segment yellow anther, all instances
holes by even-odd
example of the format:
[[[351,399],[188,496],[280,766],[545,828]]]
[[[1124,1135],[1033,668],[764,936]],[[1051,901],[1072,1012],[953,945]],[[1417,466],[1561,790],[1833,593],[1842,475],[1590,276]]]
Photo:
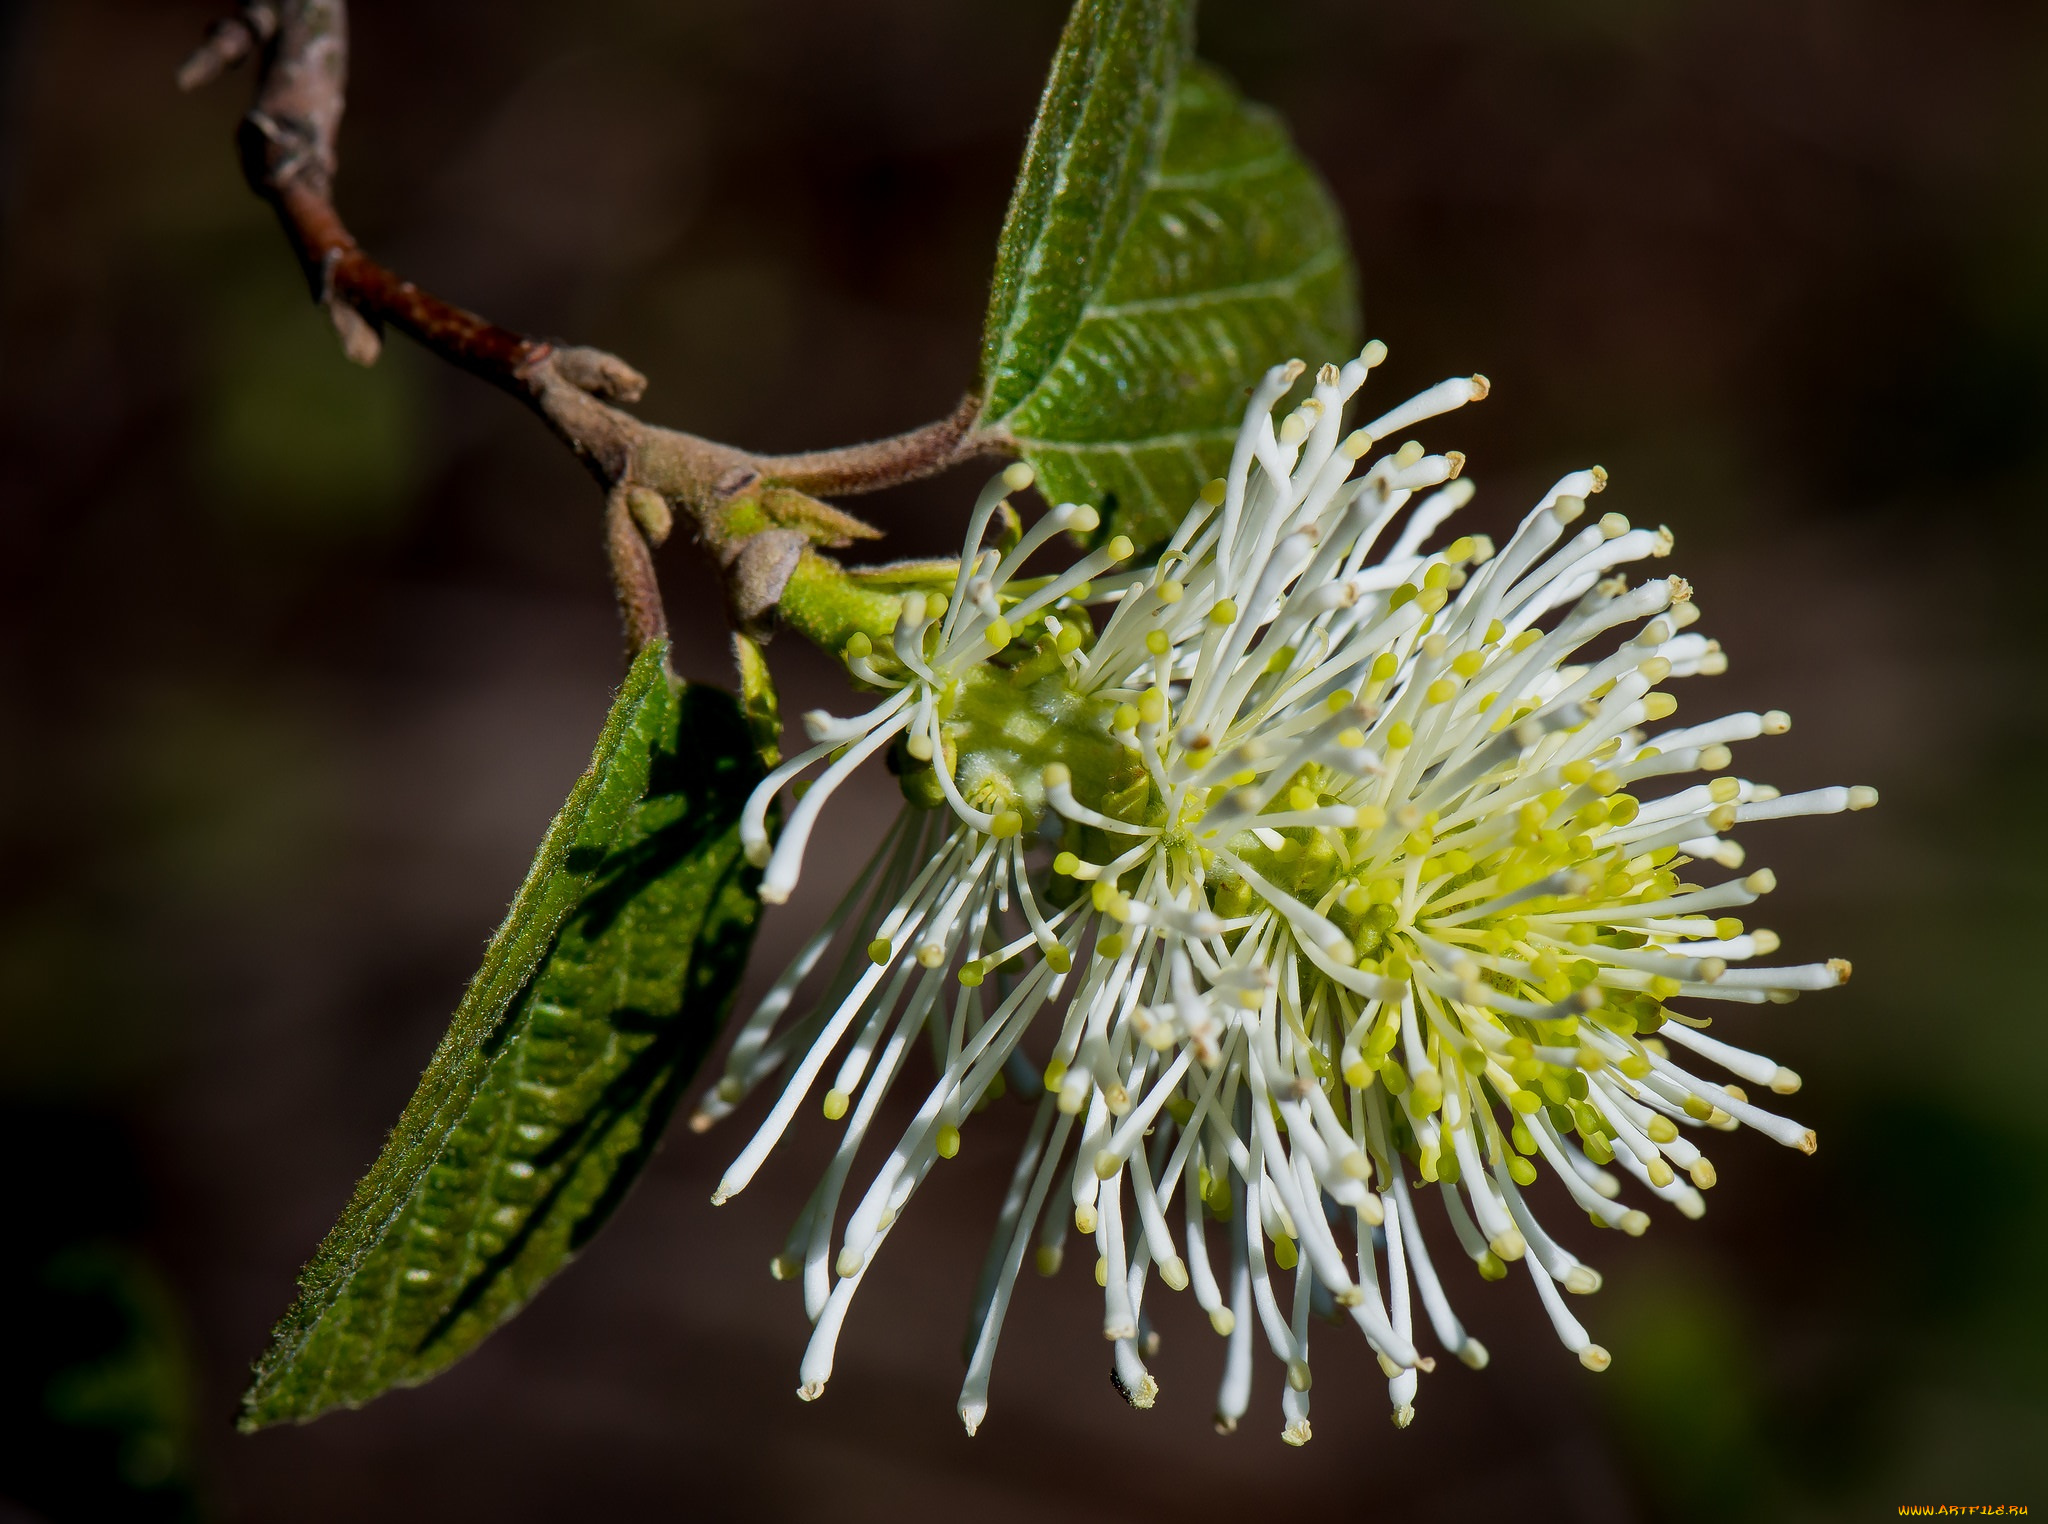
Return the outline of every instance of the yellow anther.
[[[1120,562],[1128,559],[1135,553],[1135,545],[1126,535],[1116,535],[1105,548],[1106,553],[1111,562]]]
[[[1406,747],[1412,743],[1414,736],[1412,727],[1404,721],[1398,721],[1390,725],[1387,732],[1387,744],[1390,749],[1400,749]]]
[[[1212,507],[1220,506],[1226,498],[1228,489],[1226,481],[1222,478],[1213,478],[1204,485],[1200,493],[1201,499]]]
[[[1209,615],[1210,622],[1219,627],[1227,626],[1234,622],[1237,617],[1237,606],[1233,600],[1227,598],[1218,601],[1212,608]]]
[[[1661,692],[1653,692],[1646,695],[1643,702],[1646,721],[1656,722],[1668,718],[1675,712],[1678,706],[1676,697],[1670,694]]]
[[[1140,721],[1146,724],[1157,725],[1165,720],[1167,709],[1167,696],[1164,689],[1155,686],[1141,695],[1137,708]]]
[[[1484,665],[1485,655],[1483,651],[1474,650],[1462,653],[1451,661],[1451,669],[1459,677],[1469,679],[1477,674]]]
[[[824,1115],[828,1120],[837,1121],[846,1115],[850,1105],[850,1098],[844,1091],[834,1088],[829,1090],[824,1098],[822,1109]]]
[[[1440,705],[1451,700],[1457,693],[1457,686],[1450,678],[1438,678],[1430,684],[1424,695],[1426,703],[1431,706]]]
[[[1144,642],[1147,651],[1155,657],[1163,657],[1172,649],[1171,640],[1164,630],[1154,629],[1146,634]]]
[[[1293,785],[1288,791],[1287,799],[1290,808],[1299,811],[1305,811],[1315,808],[1317,804],[1317,796],[1314,790],[1302,785]]]
[[[1013,631],[1007,620],[998,616],[990,622],[985,631],[985,637],[989,642],[993,650],[999,651],[1007,647],[1013,638]]]
[[[1156,595],[1161,603],[1170,605],[1179,602],[1184,593],[1184,585],[1178,580],[1169,579],[1159,583],[1156,589]]]
[[[1006,839],[1018,836],[1022,831],[1023,819],[1021,813],[1013,809],[1006,809],[995,813],[992,820],[989,834],[996,839]]]
[[[877,938],[869,944],[867,951],[871,961],[877,965],[886,965],[893,954],[893,945],[888,938]]]

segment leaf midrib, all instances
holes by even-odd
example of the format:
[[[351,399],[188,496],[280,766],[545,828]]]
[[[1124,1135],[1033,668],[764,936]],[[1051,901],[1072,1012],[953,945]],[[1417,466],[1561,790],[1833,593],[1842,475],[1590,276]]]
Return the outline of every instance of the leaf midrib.
[[[1152,170],[1166,150],[1179,110],[1179,81],[1183,59],[1177,59],[1159,89],[1164,103],[1146,149],[1148,167],[1141,172],[1141,184],[1125,216],[1123,229],[1116,235],[1108,265],[1091,291],[1099,291],[1116,264],[1115,250],[1119,250],[1145,198],[1152,188]],[[1017,416],[1043,389],[1048,379],[1056,373],[1087,320],[1088,303],[1084,303],[1076,320],[1029,389],[1001,417],[1005,420]],[[1070,138],[1058,161],[1059,171],[1054,183],[1055,193],[1065,185],[1067,170],[1080,135]],[[1034,241],[1026,267],[1036,275],[1045,241],[1043,226],[1039,238]],[[1019,320],[1014,313],[1012,323],[1006,328],[1004,357]],[[1020,301],[1016,312],[1021,313],[1026,305]]]

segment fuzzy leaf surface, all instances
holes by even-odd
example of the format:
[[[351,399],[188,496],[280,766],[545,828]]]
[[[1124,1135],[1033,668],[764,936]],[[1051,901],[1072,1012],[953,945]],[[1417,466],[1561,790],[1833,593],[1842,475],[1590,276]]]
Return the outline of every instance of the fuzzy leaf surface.
[[[1273,111],[1246,101],[1220,72],[1187,56],[1189,21],[1181,6],[1083,2],[1069,22],[1005,225],[984,345],[982,429],[1008,439],[1033,466],[1048,499],[1092,503],[1103,510],[1102,536],[1123,532],[1143,547],[1166,538],[1206,481],[1225,470],[1248,386],[1270,365],[1289,358],[1341,359],[1357,348],[1359,323],[1355,272],[1336,205]]]
[[[742,971],[758,913],[754,871],[745,866],[737,836],[738,811],[761,770],[737,704],[718,690],[677,684],[658,644],[640,655],[614,702],[592,760],[546,835],[537,858],[411,1101],[338,1222],[300,1278],[300,1296],[279,1325],[243,1401],[243,1428],[310,1418],[434,1376],[517,1312],[604,1224],[653,1150],[675,1102],[718,1033]]]

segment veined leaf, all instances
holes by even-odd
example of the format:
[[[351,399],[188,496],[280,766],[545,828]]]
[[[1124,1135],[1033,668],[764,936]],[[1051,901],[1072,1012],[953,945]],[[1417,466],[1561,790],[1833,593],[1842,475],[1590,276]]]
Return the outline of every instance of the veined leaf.
[[[1120,531],[1145,546],[1169,535],[1204,483],[1226,469],[1247,386],[1270,365],[1290,357],[1340,359],[1357,347],[1356,278],[1337,208],[1272,111],[1245,101],[1221,74],[1200,62],[1100,41],[1136,32],[1135,6],[1080,3],[1068,25],[1005,226],[984,349],[982,429],[1010,441],[1035,468],[1048,498],[1096,503],[1103,511],[1102,535]],[[1160,40],[1187,38],[1179,6],[1157,0],[1145,9]],[[1125,130],[1120,156],[1103,137]]]
[[[436,1375],[518,1311],[598,1230],[632,1183],[725,1016],[751,942],[759,904],[737,840],[737,814],[760,769],[737,704],[721,691],[677,684],[659,643],[640,654],[614,703],[591,763],[547,833],[535,863],[385,1148],[300,1280],[300,1295],[277,1329],[243,1403],[243,1428],[312,1417]]]
[[[1192,45],[1193,0],[1077,0],[1059,44],[1001,234],[984,339],[981,373],[983,423],[1006,417],[1031,396],[1065,349],[1091,297],[1105,282],[1167,137],[1175,85]]]

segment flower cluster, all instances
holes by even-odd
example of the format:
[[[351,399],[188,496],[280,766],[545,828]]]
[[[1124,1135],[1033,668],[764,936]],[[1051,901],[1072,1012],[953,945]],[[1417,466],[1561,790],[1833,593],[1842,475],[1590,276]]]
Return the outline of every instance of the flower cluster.
[[[1751,1099],[1798,1089],[1796,1074],[1707,1033],[1715,1004],[1781,1003],[1848,978],[1846,962],[1756,967],[1779,939],[1732,916],[1775,886],[1768,869],[1741,874],[1740,824],[1872,805],[1867,787],[1784,795],[1731,772],[1731,746],[1787,728],[1778,711],[1674,725],[1670,681],[1726,667],[1682,579],[1631,582],[1622,568],[1669,554],[1672,535],[1587,509],[1604,472],[1567,475],[1499,548],[1476,534],[1425,550],[1471,493],[1460,456],[1402,441],[1418,423],[1486,395],[1485,378],[1447,380],[1347,435],[1341,415],[1385,350],[1375,342],[1275,422],[1304,367],[1276,366],[1255,388],[1231,463],[1142,570],[1118,536],[1052,578],[1021,575],[1049,539],[1097,531],[1095,509],[1062,505],[1023,532],[1004,495],[1030,485],[1028,468],[1011,466],[977,503],[951,595],[908,593],[887,640],[855,635],[844,664],[881,701],[858,718],[806,717],[814,746],[769,775],[741,826],[769,902],[788,897],[813,826],[838,784],[885,747],[909,802],[872,864],[746,1022],[696,1120],[705,1127],[775,1075],[782,1089],[713,1199],[743,1190],[816,1088],[842,1141],[774,1266],[800,1282],[813,1327],[800,1395],[822,1392],[850,1303],[918,1184],[959,1150],[963,1120],[1005,1089],[1038,1099],[979,1288],[959,1412],[970,1433],[982,1422],[998,1335],[1024,1261],[1054,1274],[1070,1228],[1092,1241],[1118,1389],[1149,1407],[1147,1285],[1190,1292],[1226,1345],[1217,1421],[1232,1428],[1248,1406],[1255,1342],[1284,1365],[1283,1438],[1309,1438],[1310,1313],[1351,1319],[1386,1370],[1397,1425],[1413,1417],[1425,1320],[1442,1348],[1477,1368],[1487,1353],[1458,1320],[1420,1223],[1432,1195],[1463,1254],[1490,1280],[1523,1266],[1562,1342],[1594,1371],[1609,1363],[1570,1307],[1601,1278],[1540,1224],[1527,1193],[1543,1173],[1598,1225],[1644,1231],[1623,1179],[1694,1217],[1716,1174],[1699,1140],[1744,1125],[1811,1153],[1813,1133]],[[921,1105],[843,1212],[857,1156],[920,1039],[937,1070]],[[766,823],[777,792],[821,763],[772,846]],[[815,1001],[794,999],[835,943],[844,950]]]

